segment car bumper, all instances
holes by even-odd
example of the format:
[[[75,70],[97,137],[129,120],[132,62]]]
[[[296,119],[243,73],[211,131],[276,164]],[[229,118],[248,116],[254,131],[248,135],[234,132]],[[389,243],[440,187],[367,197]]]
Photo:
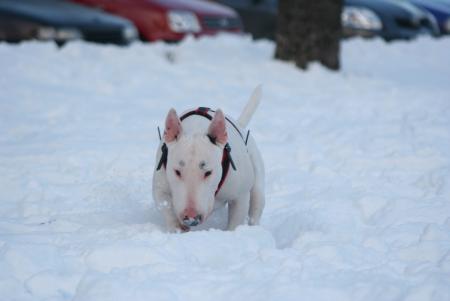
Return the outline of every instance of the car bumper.
[[[94,28],[87,28],[83,29],[83,36],[84,40],[92,42],[109,44],[126,45],[130,44],[132,42],[137,39],[138,35],[136,29],[132,26],[130,27],[108,28],[100,28],[102,27]]]
[[[436,35],[436,29],[431,25],[423,25],[414,27],[406,25],[398,24],[397,25],[395,21],[390,24],[383,23],[383,29],[379,30],[369,30],[350,28],[343,28],[343,37],[360,36],[369,38],[378,36],[388,41],[393,40],[410,40],[415,38],[420,35]]]
[[[153,32],[152,35],[151,41],[162,40],[170,42],[174,42],[179,41],[183,39],[187,36],[201,37],[202,36],[212,36],[222,32],[233,33],[242,33],[242,23],[239,17],[210,16],[197,16],[199,20],[200,27],[200,31],[196,32],[175,32],[170,30],[169,26],[162,26],[167,29]]]

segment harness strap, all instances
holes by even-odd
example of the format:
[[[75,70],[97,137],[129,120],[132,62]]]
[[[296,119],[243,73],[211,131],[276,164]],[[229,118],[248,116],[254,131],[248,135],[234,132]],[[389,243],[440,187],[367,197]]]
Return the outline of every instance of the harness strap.
[[[215,112],[206,107],[198,107],[197,109],[190,111],[184,114],[180,117],[180,121],[182,121],[188,117],[194,115],[199,115],[204,117],[210,120],[212,120],[213,117],[209,114],[210,110],[211,112]]]
[[[212,120],[213,117],[208,113],[211,112],[215,113],[215,111],[209,108],[205,107],[200,107],[196,109],[188,112],[181,116],[180,119],[182,121],[186,118],[193,115],[199,115],[204,117],[210,120]],[[235,123],[225,116],[226,121],[228,121],[235,129],[241,137],[244,141],[245,140],[243,135],[239,129],[235,124]]]
[[[160,170],[163,165],[166,170],[167,159],[168,155],[168,149],[166,143],[163,143],[162,147],[161,148],[162,154],[156,170]]]

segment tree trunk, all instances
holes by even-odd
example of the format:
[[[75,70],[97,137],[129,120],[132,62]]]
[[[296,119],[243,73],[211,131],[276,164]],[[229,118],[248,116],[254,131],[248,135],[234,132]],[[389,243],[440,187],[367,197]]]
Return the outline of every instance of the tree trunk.
[[[295,61],[296,65],[302,69],[306,69],[309,62],[318,61],[327,67],[333,70],[339,70],[340,66],[339,59],[339,49],[341,34],[341,20],[342,0],[279,0],[278,9],[278,20],[277,45],[275,57],[282,60],[291,61]]]

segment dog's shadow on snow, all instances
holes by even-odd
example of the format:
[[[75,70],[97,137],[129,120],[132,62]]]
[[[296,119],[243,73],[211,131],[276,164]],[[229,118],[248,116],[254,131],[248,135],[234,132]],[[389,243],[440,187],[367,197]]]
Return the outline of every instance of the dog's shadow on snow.
[[[261,226],[270,232],[271,232],[275,240],[277,247],[281,249],[290,248],[300,237],[309,232],[324,232],[324,225],[319,224],[316,219],[317,215],[313,210],[308,210],[301,212],[295,210],[287,214],[285,211],[282,215],[275,212],[262,217]]]

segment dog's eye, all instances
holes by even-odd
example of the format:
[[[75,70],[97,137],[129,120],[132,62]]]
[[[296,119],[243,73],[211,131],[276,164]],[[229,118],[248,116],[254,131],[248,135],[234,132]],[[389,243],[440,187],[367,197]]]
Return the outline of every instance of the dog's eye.
[[[205,178],[209,177],[212,173],[212,171],[208,171],[206,172],[205,172],[204,176]]]
[[[175,174],[179,177],[181,178],[181,172],[179,170],[175,170]]]

